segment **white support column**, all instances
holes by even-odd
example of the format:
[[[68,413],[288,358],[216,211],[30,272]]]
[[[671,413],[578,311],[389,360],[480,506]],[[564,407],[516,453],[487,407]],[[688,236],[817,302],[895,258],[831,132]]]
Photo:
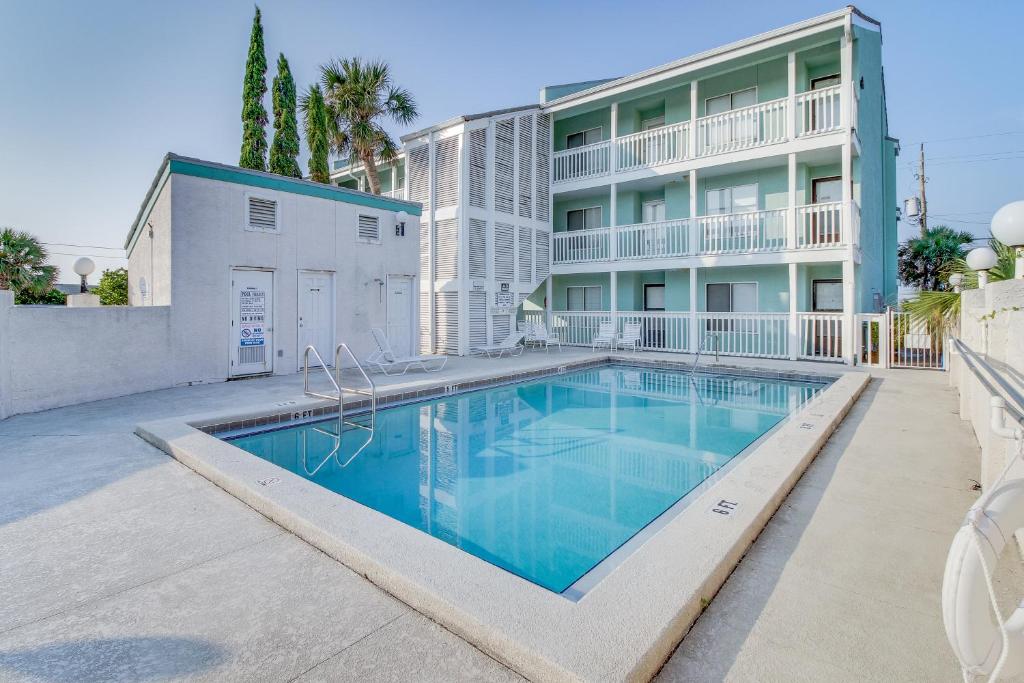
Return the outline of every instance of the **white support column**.
[[[690,124],[688,146],[688,158],[695,158],[698,154],[698,107],[699,81],[694,80],[690,84]]]
[[[854,361],[854,322],[856,307],[856,294],[855,265],[852,258],[848,257],[842,262],[843,284],[843,302],[842,337],[842,354],[845,362],[852,365]]]
[[[841,179],[842,183],[841,194],[842,204],[840,212],[841,227],[841,235],[848,246],[847,251],[851,259],[854,253],[861,246],[854,243],[852,231],[853,226],[852,187],[853,182],[852,175],[852,145],[849,140],[841,146]]]
[[[796,96],[797,77],[796,60],[796,52],[788,52],[788,76],[787,80],[788,84],[787,105],[787,139],[792,140],[796,139],[798,130],[797,125]]]
[[[617,235],[615,229],[617,225],[617,184],[613,182],[610,186],[610,196],[609,209],[610,213],[609,222],[609,254],[611,262],[616,262],[618,255],[618,244]]]
[[[691,267],[689,271],[689,304],[690,318],[689,322],[690,328],[690,335],[689,351],[695,354],[699,347],[697,314],[697,268]]]
[[[549,330],[553,329],[552,311],[553,309],[553,275],[549,274],[546,280],[545,287],[545,309],[546,313],[545,320],[545,324],[548,326]]]
[[[611,270],[609,274],[610,278],[610,304],[611,320],[613,327],[617,335],[618,326],[617,315],[618,311],[617,298],[617,270]]]
[[[397,180],[398,176],[397,167],[397,159],[393,164],[391,168],[391,189],[392,195],[397,189]]]
[[[430,318],[428,322],[429,328],[429,353],[435,353],[437,348],[437,329],[436,298],[435,294],[437,286],[436,277],[436,243],[435,236],[436,224],[435,220],[436,200],[435,164],[436,132],[431,132],[428,137],[428,193],[429,211],[426,218],[429,232],[428,241],[429,287],[428,291],[429,301],[428,309]]]
[[[840,42],[840,65],[841,87],[841,100],[840,104],[842,128],[849,134],[852,125],[851,118],[853,90],[853,60],[852,29],[848,20],[847,24]]]
[[[797,237],[798,233],[797,212],[796,208],[798,204],[797,189],[797,161],[796,154],[791,152],[788,155],[788,204],[786,232],[786,239],[787,249],[797,249]]]
[[[792,361],[797,359],[799,343],[798,312],[798,266],[795,262],[788,265],[789,285],[789,310],[788,333],[788,343],[789,357]]]
[[[689,254],[696,255],[700,246],[699,233],[699,222],[697,219],[698,203],[697,184],[697,170],[690,170],[688,179],[689,197],[689,218],[690,222],[689,241]]]
[[[610,152],[610,170],[613,175],[617,170],[618,155],[617,152],[617,133],[618,127],[617,123],[618,119],[618,102],[613,102],[610,107]]]

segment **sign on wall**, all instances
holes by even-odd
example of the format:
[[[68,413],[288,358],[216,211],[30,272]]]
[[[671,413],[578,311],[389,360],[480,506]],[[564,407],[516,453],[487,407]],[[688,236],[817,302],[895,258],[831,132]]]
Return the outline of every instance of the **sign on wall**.
[[[243,347],[256,346],[263,346],[265,342],[266,300],[266,291],[255,287],[247,287],[239,291],[239,345]]]

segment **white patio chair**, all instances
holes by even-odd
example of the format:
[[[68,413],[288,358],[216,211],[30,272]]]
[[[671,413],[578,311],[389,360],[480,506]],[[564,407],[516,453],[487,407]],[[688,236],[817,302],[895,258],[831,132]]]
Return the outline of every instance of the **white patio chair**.
[[[543,345],[547,352],[551,344],[556,344],[560,353],[561,349],[560,339],[557,334],[549,333],[544,322],[533,323],[532,334],[532,341]]]
[[[411,368],[417,366],[427,372],[438,372],[444,368],[449,356],[442,354],[427,354],[421,355],[399,356],[393,351],[389,341],[383,330],[379,328],[372,328],[372,335],[378,347],[377,351],[371,354],[365,361],[368,366],[378,369],[386,375],[399,374],[403,375]],[[388,370],[397,370],[392,373]],[[396,371],[401,368],[401,372]]]
[[[498,344],[487,345],[475,348],[473,352],[477,354],[485,354],[491,358],[500,358],[507,353],[511,356],[516,356],[521,355],[524,349],[523,341],[525,337],[525,332],[518,330],[511,332],[507,338]]]
[[[599,330],[592,340],[592,351],[596,351],[599,346],[606,346],[610,350],[614,348],[616,337],[613,323],[610,321],[605,321],[599,323]]]
[[[631,348],[635,352],[642,346],[641,337],[641,324],[636,322],[625,323],[622,334],[616,343],[617,348]]]

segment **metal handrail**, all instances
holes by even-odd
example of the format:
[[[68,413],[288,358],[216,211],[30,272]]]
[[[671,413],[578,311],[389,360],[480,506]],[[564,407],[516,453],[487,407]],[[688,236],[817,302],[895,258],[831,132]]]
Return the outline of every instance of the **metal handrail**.
[[[994,426],[998,417],[1000,427],[1003,427],[1003,416],[1010,418],[1024,429],[1024,414],[1016,407],[1024,402],[1016,389],[983,357],[965,344],[958,337],[951,337],[956,353],[962,357],[967,366],[989,393],[992,399],[993,422]],[[986,375],[991,376],[991,381]]]
[[[375,427],[375,421],[377,406],[377,394],[374,381],[371,379],[354,354],[346,343],[341,343],[337,345],[335,352],[335,366],[336,380],[335,385],[340,387],[341,381],[341,370],[340,357],[343,349],[350,358],[368,386],[369,390],[363,390],[356,388],[346,388],[346,390],[356,394],[368,396],[371,404],[370,407],[371,421],[369,429],[372,433]],[[365,426],[352,423],[356,426],[365,428]]]
[[[715,364],[719,363],[719,353],[720,347],[718,335],[717,333],[707,333],[702,339],[697,351],[690,373],[691,377],[695,373],[701,354],[705,349],[705,345],[709,339],[714,339]]]
[[[339,404],[339,418],[342,414],[343,404],[342,391],[334,376],[332,376],[325,363],[320,355],[313,345],[308,345],[304,352],[304,394],[307,396],[329,400],[337,400]],[[311,351],[320,364],[320,367],[333,386],[337,393],[336,397],[309,390],[309,356]]]

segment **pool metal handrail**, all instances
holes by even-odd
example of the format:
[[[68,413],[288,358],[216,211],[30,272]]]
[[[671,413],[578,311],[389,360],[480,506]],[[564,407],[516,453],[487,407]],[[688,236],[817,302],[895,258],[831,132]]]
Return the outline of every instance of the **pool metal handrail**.
[[[1024,436],[1024,413],[1016,407],[1024,404],[1024,399],[1014,386],[981,354],[977,353],[957,337],[952,337],[953,351],[963,359],[966,366],[990,394],[991,426],[992,432],[1001,437],[1011,439],[1017,439]],[[1017,426],[1006,426],[1007,419],[1012,420]]]
[[[699,346],[692,366],[690,372],[691,377],[695,373],[701,354],[706,350],[705,346],[709,339],[714,339],[715,364],[719,363],[719,351],[720,347],[719,340],[717,333],[706,333]]]
[[[341,343],[336,346],[334,357],[334,375],[330,372],[319,353],[313,345],[307,346],[304,353],[304,393],[308,396],[338,402],[338,431],[336,435],[320,429],[315,429],[319,433],[335,438],[335,446],[324,462],[337,455],[340,449],[345,426],[366,430],[368,434],[366,441],[340,467],[345,467],[371,443],[374,437],[377,405],[377,397],[375,384],[365,371],[346,343]],[[344,395],[346,391],[350,393],[370,397],[370,424],[367,425],[345,419],[344,408]],[[368,389],[353,387],[342,387],[341,382],[341,368],[340,363],[342,350],[348,355],[368,385]],[[337,396],[311,390],[309,383],[309,368],[310,352],[314,355],[335,391]]]

